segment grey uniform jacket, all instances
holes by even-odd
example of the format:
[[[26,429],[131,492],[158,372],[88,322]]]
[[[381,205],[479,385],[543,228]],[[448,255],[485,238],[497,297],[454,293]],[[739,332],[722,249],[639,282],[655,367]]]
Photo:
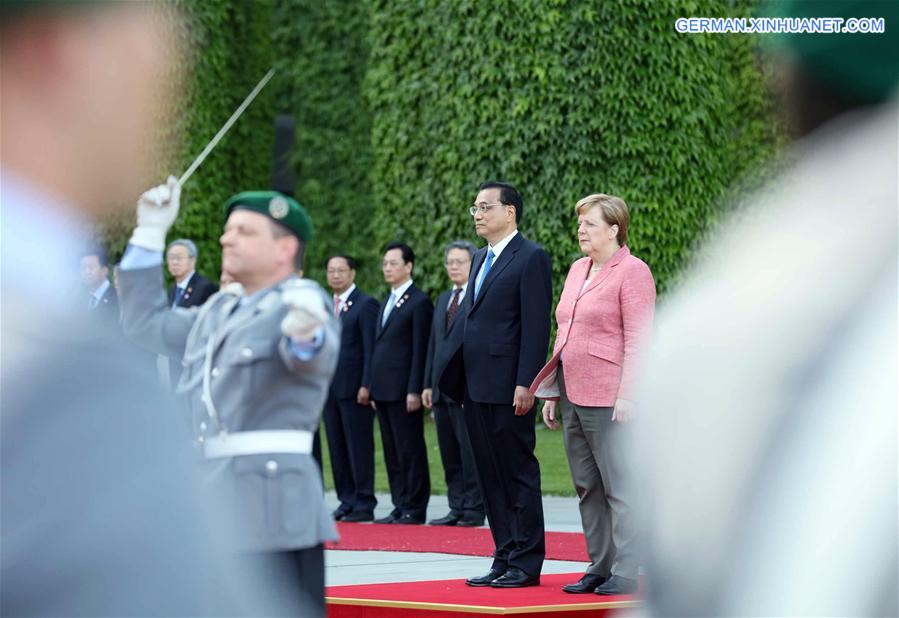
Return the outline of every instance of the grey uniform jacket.
[[[226,433],[262,430],[316,430],[336,364],[340,338],[339,323],[332,315],[325,327],[323,347],[310,360],[301,360],[288,349],[288,339],[281,334],[280,325],[288,310],[281,300],[282,283],[239,306],[240,297],[226,290],[213,295],[202,307],[169,309],[160,267],[120,271],[124,329],[128,336],[154,352],[182,359],[183,370],[177,391],[186,402],[198,446],[211,437]],[[334,524],[325,506],[320,474],[311,454],[265,453],[204,461],[213,480],[233,495],[235,507],[241,511],[243,527],[236,545],[247,550],[274,551],[307,548],[338,537]],[[331,301],[321,289],[322,302],[327,309]],[[211,397],[212,407],[203,402],[206,396]]]

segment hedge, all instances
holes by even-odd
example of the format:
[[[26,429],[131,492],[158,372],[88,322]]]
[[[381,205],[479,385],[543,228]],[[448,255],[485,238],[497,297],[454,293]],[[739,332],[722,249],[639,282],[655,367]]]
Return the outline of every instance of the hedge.
[[[376,244],[400,237],[424,254],[417,278],[432,293],[447,286],[438,245],[455,238],[475,239],[468,209],[482,180],[501,179],[517,185],[525,199],[522,232],[544,246],[552,256],[557,294],[571,262],[577,258],[575,201],[592,192],[605,192],[623,197],[633,210],[629,246],[652,267],[660,291],[668,290],[691,254],[692,242],[715,221],[716,207],[732,185],[775,153],[779,136],[750,37],[676,34],[673,21],[685,15],[749,15],[752,2],[680,2],[673,0],[631,0],[611,2],[512,0],[437,2],[398,2],[373,0],[367,90],[373,116],[374,164],[370,179],[374,199],[373,234]]]
[[[692,15],[746,16],[756,7],[754,2],[647,0],[592,2],[560,0],[421,0],[271,0],[233,3],[222,0],[177,0],[188,16],[181,35],[194,49],[171,170],[182,170],[272,64],[279,70],[274,80],[191,180],[184,191],[183,212],[170,237],[193,237],[201,247],[200,270],[215,278],[219,273],[220,204],[236,190],[270,185],[274,113],[293,113],[297,123],[297,197],[312,212],[317,235],[307,255],[307,274],[324,282],[324,258],[334,251],[348,251],[363,259],[359,282],[378,297],[387,293],[380,275],[380,247],[395,238],[408,242],[420,255],[414,279],[432,295],[446,286],[441,248],[452,239],[477,240],[468,211],[480,181],[497,178],[517,184],[525,198],[523,233],[545,246],[553,260],[557,294],[571,261],[578,257],[573,206],[579,197],[599,191],[622,196],[632,208],[630,249],[651,266],[661,293],[671,288],[692,254],[695,240],[712,230],[729,189],[772,158],[781,136],[751,36],[676,34],[674,19]]]

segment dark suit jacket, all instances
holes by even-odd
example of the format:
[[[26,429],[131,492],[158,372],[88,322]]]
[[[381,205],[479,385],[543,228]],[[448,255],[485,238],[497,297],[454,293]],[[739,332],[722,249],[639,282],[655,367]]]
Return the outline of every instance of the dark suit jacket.
[[[542,248],[526,238],[519,232],[508,244],[492,266],[475,300],[475,280],[486,257],[487,247],[480,249],[473,258],[468,289],[464,302],[465,327],[461,346],[452,355],[440,373],[439,386],[446,395],[459,402],[463,401],[466,392],[473,401],[490,404],[512,405],[516,386],[529,386],[545,363],[549,341],[552,294],[551,260]]]
[[[192,307],[202,305],[207,299],[218,291],[218,286],[205,277],[195,272],[187,283],[187,287],[184,294],[178,303],[177,307]],[[175,298],[176,285],[173,283],[168,292],[168,297],[170,308]]]
[[[379,305],[377,301],[357,288],[349,296],[346,303],[340,313],[340,319],[342,327],[339,357],[337,368],[330,389],[331,396],[341,399],[355,399],[361,385],[370,383],[370,375],[377,324],[379,316]]]
[[[466,299],[472,288],[467,289],[448,332],[446,328],[446,317],[449,303],[455,288],[442,292],[436,303],[427,351],[423,389],[432,388],[432,398],[434,403],[444,403],[449,400],[439,390],[437,368],[445,366],[451,354],[455,352],[461,343],[464,330],[464,318],[463,311]]]
[[[118,296],[114,286],[110,284],[106,291],[100,299],[98,303],[90,312],[93,317],[101,322],[105,326],[114,326],[118,331],[120,328],[120,316]]]
[[[433,306],[429,297],[413,284],[406,292],[391,312],[385,325],[380,324],[389,296],[381,304],[377,319],[377,332],[372,360],[371,377],[369,388],[372,399],[376,401],[403,401],[409,393],[420,394],[423,388],[425,361],[433,311]]]

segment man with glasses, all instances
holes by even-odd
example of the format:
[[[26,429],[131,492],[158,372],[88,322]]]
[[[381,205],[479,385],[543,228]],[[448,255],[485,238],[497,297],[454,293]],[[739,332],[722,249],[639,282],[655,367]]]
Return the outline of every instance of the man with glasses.
[[[468,280],[472,257],[476,251],[475,246],[466,241],[455,241],[448,244],[444,250],[447,273],[453,286],[438,297],[428,347],[424,387],[422,397],[423,405],[434,410],[438,441],[447,489],[447,494],[450,511],[446,516],[430,521],[431,525],[483,526],[485,513],[477,478],[477,471],[462,407],[441,393],[436,384],[434,369],[448,353],[458,347],[463,330],[463,317],[460,311],[468,289]]]
[[[335,488],[340,504],[333,514],[335,520],[350,522],[372,521],[377,503],[374,493],[374,441],[373,432],[374,412],[371,408],[369,391],[364,385],[370,382],[372,359],[379,307],[378,302],[355,285],[357,262],[353,257],[339,253],[329,258],[326,269],[328,285],[333,293],[334,312],[339,318],[342,326],[338,364],[325,406],[323,415]]]
[[[167,267],[175,282],[169,290],[169,301],[171,308],[200,306],[211,296],[218,291],[218,287],[208,279],[196,272],[196,266],[198,251],[194,242],[189,239],[178,239],[170,243],[167,249],[166,258]]]
[[[482,183],[471,211],[477,234],[489,243],[475,254],[469,278],[469,291],[462,306],[465,320],[462,342],[443,370],[438,372],[441,391],[462,403],[476,462],[490,527],[495,544],[494,561],[488,574],[467,579],[468,586],[512,588],[538,585],[545,553],[543,514],[538,461],[535,456],[535,401],[528,388],[545,361],[549,341],[552,288],[550,259],[543,249],[518,232],[524,203],[515,186],[500,182]]]
[[[405,243],[391,243],[385,249],[382,268],[385,281],[391,288],[391,293],[380,306],[369,387],[371,398],[375,404],[381,432],[385,463],[394,508],[389,515],[375,523],[424,524],[430,493],[430,484],[426,445],[424,440],[421,396],[427,348],[433,310],[431,299],[412,282],[415,254]]]

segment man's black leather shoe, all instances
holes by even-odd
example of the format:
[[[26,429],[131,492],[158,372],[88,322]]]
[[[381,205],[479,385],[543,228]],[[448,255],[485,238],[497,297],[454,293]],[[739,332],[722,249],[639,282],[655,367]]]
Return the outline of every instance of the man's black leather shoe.
[[[474,587],[485,587],[490,586],[492,582],[505,574],[507,570],[492,568],[488,573],[482,576],[467,578],[466,585]]]
[[[577,594],[592,593],[596,590],[596,588],[606,581],[606,577],[592,574],[585,574],[577,583],[569,584],[562,587],[562,590],[567,593]]]
[[[490,583],[490,587],[501,588],[517,588],[534,586],[538,586],[540,582],[539,576],[531,576],[527,574],[520,569],[512,567],[504,575],[496,579]]]
[[[638,586],[636,580],[622,577],[613,574],[607,581],[595,589],[596,594],[609,596],[612,595],[619,595],[632,594],[636,592]]]
[[[353,512],[342,517],[341,521],[346,522],[352,522],[356,523],[361,522],[370,522],[374,520],[373,513],[369,512]]]
[[[342,521],[344,517],[352,511],[350,509],[339,507],[332,512],[332,516],[335,521]]]
[[[475,519],[463,518],[456,523],[457,526],[462,527],[478,527],[483,526],[485,522],[484,518]]]
[[[442,526],[451,526],[456,525],[460,520],[462,518],[451,513],[441,518],[435,519],[428,522],[429,525]]]
[[[396,517],[391,513],[384,517],[377,519],[375,519],[373,523],[380,524],[392,524],[396,521],[397,517]]]
[[[392,523],[394,524],[409,525],[421,525],[425,523],[423,518],[416,518],[409,514],[405,514],[400,517],[395,519]]]

